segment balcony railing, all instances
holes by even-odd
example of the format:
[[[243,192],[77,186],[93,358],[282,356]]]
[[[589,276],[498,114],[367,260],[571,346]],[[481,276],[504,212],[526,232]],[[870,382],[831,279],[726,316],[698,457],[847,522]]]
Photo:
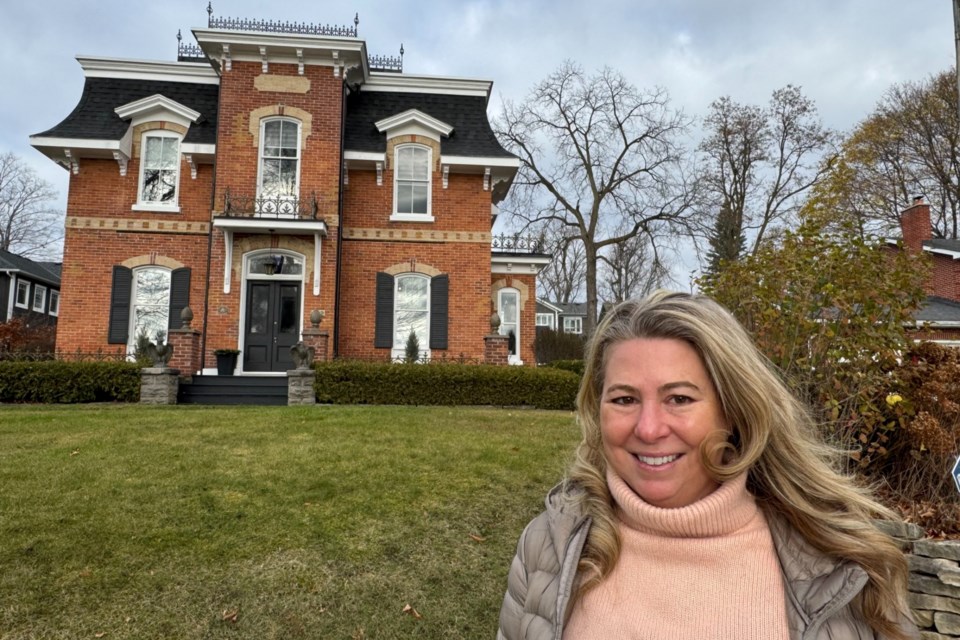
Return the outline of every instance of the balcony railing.
[[[544,236],[538,236],[514,234],[500,234],[492,237],[491,246],[492,251],[498,253],[515,253],[538,254],[546,253],[545,246],[546,248]]]
[[[314,192],[302,198],[296,198],[284,196],[272,196],[254,195],[239,193],[226,189],[223,198],[222,215],[226,217],[255,218],[265,218],[313,220],[322,219],[321,201]]]

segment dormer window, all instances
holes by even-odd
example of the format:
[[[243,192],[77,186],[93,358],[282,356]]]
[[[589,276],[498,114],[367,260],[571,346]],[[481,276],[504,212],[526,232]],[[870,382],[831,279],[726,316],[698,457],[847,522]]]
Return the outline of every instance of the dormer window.
[[[432,151],[429,147],[418,145],[402,145],[396,147],[394,163],[394,219],[405,220],[433,220],[431,213],[431,175]]]
[[[140,183],[138,204],[146,208],[164,210],[179,210],[177,206],[177,190],[179,177],[180,157],[179,149],[180,139],[178,135],[163,131],[149,131],[143,135],[141,144]]]
[[[282,201],[296,199],[299,194],[300,125],[296,120],[282,118],[275,118],[262,121],[258,196],[265,201],[260,208],[267,213],[283,213]]]

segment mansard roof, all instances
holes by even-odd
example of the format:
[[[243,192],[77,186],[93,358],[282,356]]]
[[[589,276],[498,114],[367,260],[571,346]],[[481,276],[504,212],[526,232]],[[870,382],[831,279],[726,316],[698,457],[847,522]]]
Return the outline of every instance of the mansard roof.
[[[412,110],[416,110],[451,126],[453,131],[442,142],[442,154],[451,156],[514,158],[499,144],[490,126],[486,111],[487,101],[486,96],[430,93],[383,91],[366,91],[362,88],[348,96],[344,146],[346,150],[364,152],[384,152],[386,148],[386,136],[378,130],[376,123],[387,118]]]
[[[123,78],[87,77],[82,95],[76,107],[62,122],[50,129],[34,136],[44,138],[111,140],[120,140],[129,128],[129,122],[122,119],[114,112],[115,108],[155,95],[161,95],[201,114],[197,122],[190,126],[184,142],[199,144],[216,144],[218,98],[219,86],[214,84]]]

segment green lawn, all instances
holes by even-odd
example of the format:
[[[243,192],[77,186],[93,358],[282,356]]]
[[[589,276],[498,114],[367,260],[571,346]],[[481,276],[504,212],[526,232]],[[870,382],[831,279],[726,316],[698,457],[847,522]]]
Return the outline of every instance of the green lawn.
[[[493,638],[513,546],[524,524],[540,509],[544,493],[558,480],[578,438],[572,415],[566,412],[459,408],[357,407],[268,408],[172,407],[149,408],[129,405],[33,406],[0,405],[0,640],[36,638],[205,638]]]

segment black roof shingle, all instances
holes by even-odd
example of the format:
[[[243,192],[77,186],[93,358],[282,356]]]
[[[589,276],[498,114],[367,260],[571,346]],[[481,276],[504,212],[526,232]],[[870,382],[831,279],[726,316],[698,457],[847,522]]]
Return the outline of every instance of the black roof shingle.
[[[76,107],[61,123],[35,136],[42,137],[119,140],[129,128],[129,123],[121,119],[114,111],[117,107],[157,94],[161,95],[200,113],[199,121],[191,125],[183,142],[202,144],[216,144],[216,138],[219,85],[132,79],[88,77],[85,81],[83,93]]]
[[[374,123],[414,108],[453,127],[453,132],[442,144],[443,153],[455,156],[480,157],[513,157],[498,142],[490,126],[486,111],[486,97],[478,96],[372,91],[361,91],[349,95],[347,102],[347,113],[344,144],[346,150],[368,152],[384,152],[386,147],[385,135],[377,130]]]
[[[56,264],[55,270],[52,266],[52,263],[39,263],[5,250],[0,249],[0,270],[15,270],[28,276],[29,278],[50,284],[59,287],[61,280],[59,270],[60,265]]]

